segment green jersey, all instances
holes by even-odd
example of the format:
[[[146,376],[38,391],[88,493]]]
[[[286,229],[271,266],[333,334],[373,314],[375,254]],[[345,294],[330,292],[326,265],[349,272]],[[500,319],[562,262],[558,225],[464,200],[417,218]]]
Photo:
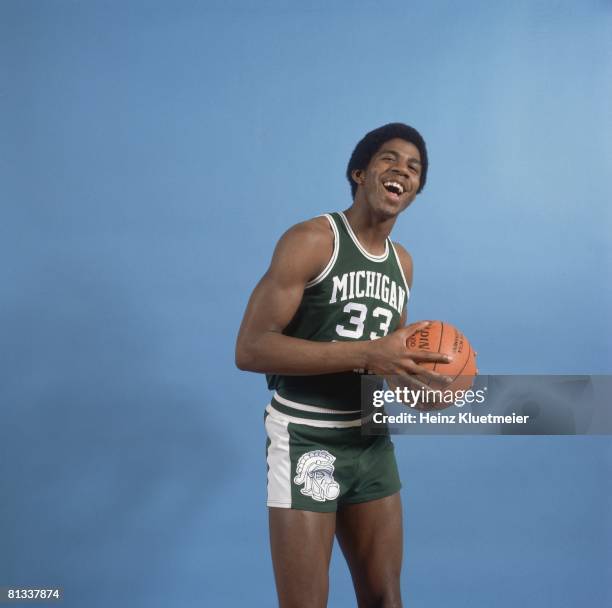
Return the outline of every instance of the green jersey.
[[[301,302],[293,318],[283,332],[286,335],[319,342],[366,340],[381,338],[399,327],[400,318],[410,291],[398,256],[391,239],[386,240],[384,254],[372,256],[359,242],[344,214],[340,212],[326,215],[334,234],[333,254],[327,265],[319,275],[306,284]],[[267,375],[269,388],[276,391],[274,398],[278,409],[301,406],[302,416],[318,419],[321,408],[347,413],[334,415],[341,418],[360,409],[361,375],[367,370],[355,370],[348,372],[307,376]]]

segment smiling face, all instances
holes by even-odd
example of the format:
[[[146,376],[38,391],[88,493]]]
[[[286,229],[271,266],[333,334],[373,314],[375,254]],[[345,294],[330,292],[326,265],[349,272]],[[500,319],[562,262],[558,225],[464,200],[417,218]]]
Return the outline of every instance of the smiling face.
[[[388,218],[396,216],[409,206],[415,198],[419,187],[422,167],[420,153],[415,145],[399,138],[395,138],[384,143],[372,157],[365,170],[354,170],[351,177],[358,185],[355,201],[363,200],[378,215]]]

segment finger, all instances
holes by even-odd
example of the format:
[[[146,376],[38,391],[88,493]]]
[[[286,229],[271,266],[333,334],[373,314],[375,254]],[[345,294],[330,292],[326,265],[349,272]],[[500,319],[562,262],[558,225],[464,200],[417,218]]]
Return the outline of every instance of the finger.
[[[428,394],[426,393],[432,389],[428,385],[413,376],[409,376],[402,382],[411,390],[411,394],[405,404],[412,407],[417,403],[421,395]]]
[[[410,362],[406,365],[404,370],[399,370],[396,375],[398,382],[411,388],[427,390],[442,390],[454,380],[449,377],[423,368],[412,362]]]
[[[428,351],[407,351],[404,356],[418,362],[449,363],[453,360],[453,356],[441,353],[432,352]]]
[[[410,325],[406,327],[406,337],[408,338],[418,332],[425,329],[431,325],[431,321],[422,321]]]
[[[406,387],[414,391],[424,391],[431,390],[429,386],[422,381],[418,376],[414,375],[404,372],[399,371],[394,377],[396,378],[395,385],[401,387],[401,388]]]
[[[419,376],[423,382],[428,383],[430,382],[434,384],[439,388],[442,386],[446,386],[452,382],[454,378],[446,375],[443,373],[434,371],[421,366],[412,359],[406,358],[399,363],[408,374],[414,377]]]
[[[417,365],[418,370],[418,374],[422,379],[429,384],[434,384],[438,389],[441,386],[445,387],[453,382],[454,378],[422,367]]]

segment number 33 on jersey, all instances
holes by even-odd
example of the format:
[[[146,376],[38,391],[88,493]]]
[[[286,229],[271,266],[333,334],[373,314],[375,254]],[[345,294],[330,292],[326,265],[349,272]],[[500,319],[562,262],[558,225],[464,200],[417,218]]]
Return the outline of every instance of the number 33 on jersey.
[[[306,285],[302,301],[292,321],[285,331],[288,335],[317,341],[348,340],[370,340],[382,337],[397,328],[409,292],[400,262],[392,242],[387,238],[384,254],[377,256],[368,253],[358,241],[343,213],[334,213],[326,216],[334,232],[334,249],[332,257],[322,273]]]

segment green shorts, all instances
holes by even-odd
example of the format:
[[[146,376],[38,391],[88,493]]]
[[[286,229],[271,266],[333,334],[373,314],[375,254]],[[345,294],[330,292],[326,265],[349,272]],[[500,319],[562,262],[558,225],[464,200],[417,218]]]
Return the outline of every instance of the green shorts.
[[[322,512],[334,512],[344,504],[360,503],[386,497],[399,491],[401,486],[392,442],[388,436],[362,436],[360,424],[329,427],[315,426],[317,421],[303,420],[295,422],[296,418],[280,412],[271,405],[267,406],[264,418],[267,437],[266,453],[268,469],[267,476],[267,506]]]

